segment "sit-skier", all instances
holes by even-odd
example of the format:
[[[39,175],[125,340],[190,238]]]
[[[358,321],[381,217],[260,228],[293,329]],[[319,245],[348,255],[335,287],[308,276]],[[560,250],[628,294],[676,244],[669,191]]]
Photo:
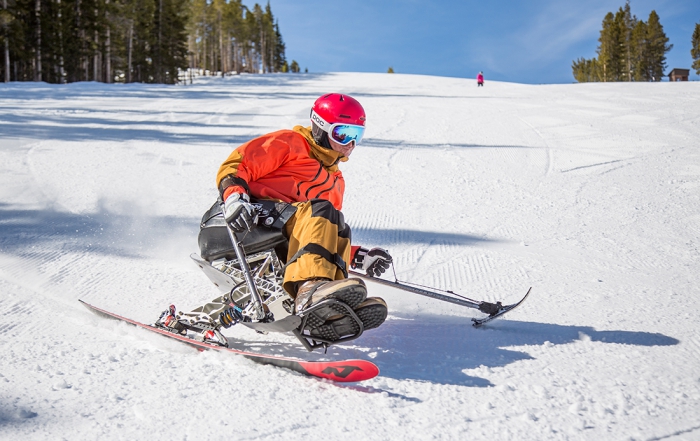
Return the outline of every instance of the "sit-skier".
[[[365,129],[365,111],[359,102],[348,95],[333,93],[321,96],[314,103],[310,113],[311,127],[296,126],[291,130],[280,130],[248,141],[234,150],[219,168],[216,181],[224,206],[224,218],[235,232],[243,233],[256,227],[257,213],[251,202],[269,200],[291,204],[295,211],[284,223],[282,232],[289,242],[282,288],[294,299],[294,314],[301,314],[325,299],[335,299],[348,305],[362,322],[364,330],[376,328],[386,320],[388,306],[380,297],[367,297],[367,288],[361,279],[348,277],[348,266],[363,270],[370,276],[380,276],[392,264],[392,258],[386,250],[379,248],[369,249],[351,245],[351,232],[341,212],[345,187],[345,182],[338,165],[346,161],[363,136]],[[334,341],[359,332],[352,318],[343,313],[343,309],[326,306],[307,314],[306,329],[310,335]]]

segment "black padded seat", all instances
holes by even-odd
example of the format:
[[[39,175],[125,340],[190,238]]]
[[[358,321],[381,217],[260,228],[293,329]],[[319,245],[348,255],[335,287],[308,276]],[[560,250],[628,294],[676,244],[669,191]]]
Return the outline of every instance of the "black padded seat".
[[[258,226],[251,231],[243,234],[242,245],[246,254],[252,254],[272,249],[288,242],[282,232],[282,227],[295,211],[294,207],[289,204],[266,201],[254,201],[254,205],[257,205],[261,214],[259,223],[263,225],[270,225],[270,227]],[[210,262],[222,258],[233,259],[237,257],[230,239],[220,206],[220,199],[204,214],[201,222],[198,240],[201,258]]]

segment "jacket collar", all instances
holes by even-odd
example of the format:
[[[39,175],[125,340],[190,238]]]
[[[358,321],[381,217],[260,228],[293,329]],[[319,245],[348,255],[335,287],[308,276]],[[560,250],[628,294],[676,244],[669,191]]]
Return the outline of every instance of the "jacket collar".
[[[316,144],[311,131],[311,127],[305,127],[298,125],[293,128],[292,130],[302,135],[307,141],[310,147],[310,152],[312,157],[317,160],[327,169],[331,172],[334,172],[338,170],[338,162],[345,162],[349,159],[341,154],[341,153],[334,150],[325,148]]]

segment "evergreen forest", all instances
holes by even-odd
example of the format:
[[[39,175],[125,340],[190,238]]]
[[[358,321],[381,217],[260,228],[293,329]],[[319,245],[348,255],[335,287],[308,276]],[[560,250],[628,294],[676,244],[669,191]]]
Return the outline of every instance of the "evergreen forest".
[[[0,0],[0,50],[3,54],[0,64],[0,81],[40,81],[62,83],[82,81],[164,83],[173,84],[183,80],[181,73],[189,68],[215,74],[238,73],[258,73],[300,71],[295,60],[290,67],[285,58],[285,45],[269,4],[263,7],[256,3],[251,9],[244,5],[241,0]]]
[[[603,19],[597,51],[598,56],[591,59],[580,58],[572,63],[573,77],[579,82],[657,81],[661,81],[666,67],[666,55],[672,48],[660,22],[658,14],[653,9],[646,22],[638,19],[632,14],[629,0],[624,7],[622,7],[614,14],[610,11]]]

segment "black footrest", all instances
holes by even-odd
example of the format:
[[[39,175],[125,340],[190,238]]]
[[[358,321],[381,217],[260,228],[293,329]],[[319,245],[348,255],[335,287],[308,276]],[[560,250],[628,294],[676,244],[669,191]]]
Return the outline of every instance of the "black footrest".
[[[336,299],[328,299],[322,301],[303,311],[299,316],[302,320],[301,325],[292,332],[300,341],[308,351],[313,351],[314,349],[321,348],[327,349],[331,345],[350,341],[356,339],[361,336],[364,331],[364,325],[355,312],[350,306]],[[345,311],[345,315],[354,320],[357,325],[358,332],[352,335],[346,336],[336,340],[330,340],[315,336],[311,336],[308,332],[304,333],[309,314],[316,310],[328,306],[332,306],[335,308],[339,308]]]

